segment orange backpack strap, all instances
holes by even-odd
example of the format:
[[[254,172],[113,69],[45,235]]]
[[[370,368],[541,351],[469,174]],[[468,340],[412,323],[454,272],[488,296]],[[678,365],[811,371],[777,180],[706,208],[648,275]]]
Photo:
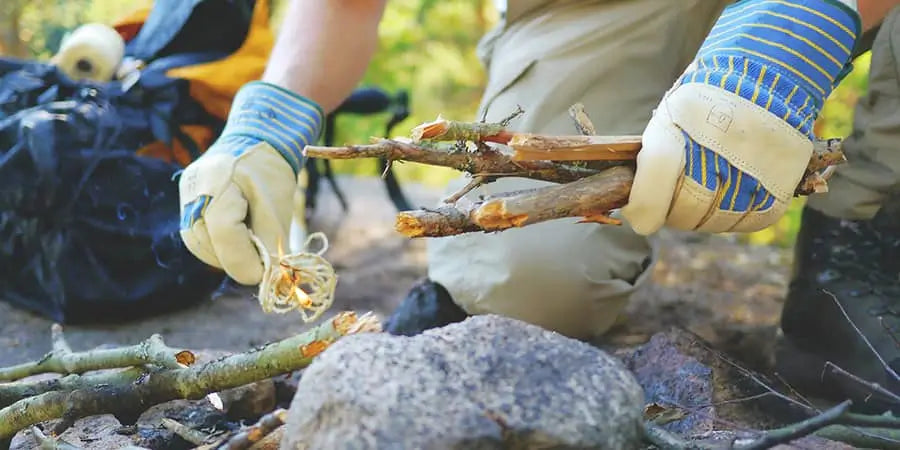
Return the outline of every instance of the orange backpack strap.
[[[122,37],[127,42],[134,38],[138,33],[152,10],[152,6],[148,6],[137,9],[115,21],[112,26]]]
[[[190,95],[201,104],[208,113],[222,120],[226,119],[235,95],[244,84],[261,78],[274,42],[274,34],[270,27],[269,18],[269,0],[256,0],[250,26],[245,41],[238,50],[226,57],[215,61],[172,69],[167,72],[168,76],[190,81]]]

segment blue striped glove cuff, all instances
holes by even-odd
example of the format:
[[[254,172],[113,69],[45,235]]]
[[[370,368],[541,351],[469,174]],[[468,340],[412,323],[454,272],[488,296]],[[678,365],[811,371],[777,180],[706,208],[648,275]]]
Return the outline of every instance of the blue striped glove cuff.
[[[837,0],[741,0],[725,9],[698,53],[696,61],[697,67],[683,76],[679,83],[700,83],[718,86],[751,101],[784,120],[809,138],[814,139],[812,128],[824,102],[850,68],[850,57],[861,28],[858,13]]]
[[[264,141],[277,150],[289,164],[296,175],[301,171],[304,165],[303,148],[317,140],[320,134],[324,115],[322,109],[314,102],[278,86],[260,81],[254,81],[243,86],[236,95],[227,121],[221,137],[222,142],[239,141],[241,137]]]

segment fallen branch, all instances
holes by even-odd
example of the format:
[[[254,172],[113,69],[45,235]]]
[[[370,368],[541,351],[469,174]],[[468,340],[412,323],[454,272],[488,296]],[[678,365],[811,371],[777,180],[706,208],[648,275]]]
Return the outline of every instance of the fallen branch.
[[[350,334],[381,331],[381,325],[373,315],[356,316],[354,312],[343,312],[302,334],[267,345],[257,350],[233,355],[198,366],[177,369],[129,370],[106,373],[104,383],[69,391],[52,391],[24,399],[0,410],[0,443],[27,426],[54,419],[62,419],[53,429],[53,434],[58,435],[70,427],[76,419],[99,414],[112,414],[125,423],[132,423],[147,407],[176,399],[195,400],[219,391],[240,386],[306,367],[314,358],[339,338]]]
[[[113,349],[105,349],[82,352],[72,352],[65,340],[60,325],[54,324],[51,328],[52,351],[39,360],[7,368],[0,368],[0,381],[12,381],[33,375],[45,373],[76,374],[94,370],[128,367],[136,365],[151,364],[170,369],[186,367],[194,362],[194,356],[191,352],[177,350],[166,346],[161,336],[156,334],[141,343],[132,346]]]
[[[802,437],[813,434],[817,431],[840,421],[850,408],[852,402],[848,400],[818,415],[803,421],[780,428],[762,432],[759,437],[748,442],[736,442],[727,448],[738,450],[759,450],[771,448],[780,444],[785,444]],[[686,440],[663,429],[658,425],[645,421],[644,430],[644,436],[651,443],[663,450],[680,450],[693,449],[710,450],[723,448],[723,446]]]
[[[9,383],[0,383],[0,410],[23,399],[54,391],[72,391],[82,389],[89,389],[98,385],[107,384],[111,380],[122,378],[137,378],[146,373],[145,368],[135,367],[118,372],[110,372],[106,371],[81,375],[73,375],[37,381]]]

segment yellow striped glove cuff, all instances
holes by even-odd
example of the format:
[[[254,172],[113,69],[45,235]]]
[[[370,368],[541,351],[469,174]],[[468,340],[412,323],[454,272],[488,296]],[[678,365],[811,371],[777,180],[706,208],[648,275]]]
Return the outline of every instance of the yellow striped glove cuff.
[[[241,152],[250,147],[254,141],[266,142],[278,151],[290,165],[296,176],[304,166],[304,157],[302,153],[305,146],[315,142],[320,134],[324,115],[320,106],[308,99],[278,86],[260,81],[254,81],[243,86],[235,97],[231,111],[220,139],[224,143],[239,143],[243,140],[249,140],[248,145],[222,145],[215,148],[234,150]]]
[[[713,28],[698,53],[695,70],[685,73],[680,83],[700,83],[718,86],[751,101],[782,119],[813,140],[812,126],[827,98],[850,68],[850,57],[861,28],[859,16],[856,11],[838,0],[742,0],[726,8]]]

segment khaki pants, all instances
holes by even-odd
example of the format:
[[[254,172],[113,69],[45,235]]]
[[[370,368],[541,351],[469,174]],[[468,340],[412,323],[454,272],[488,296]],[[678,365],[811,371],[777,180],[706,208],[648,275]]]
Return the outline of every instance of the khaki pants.
[[[644,0],[608,1],[562,1],[552,6],[531,11],[485,36],[479,50],[489,75],[478,118],[485,114],[488,121],[498,121],[521,105],[526,114],[513,122],[512,127],[522,131],[556,134],[576,134],[566,110],[574,103],[582,102],[600,134],[640,134],[661,97],[690,62],[727,0]],[[614,322],[635,289],[645,282],[656,257],[655,244],[624,226],[576,224],[574,219],[549,222],[492,234],[470,234],[428,240],[429,278],[445,286],[459,305],[471,314],[493,313],[520,319],[576,338],[589,339],[605,332]],[[531,179],[506,178],[471,192],[467,197],[473,199],[485,194],[547,185]],[[468,181],[460,178],[447,189],[450,193]]]
[[[854,111],[853,132],[844,140],[844,150],[849,163],[839,167],[835,175],[829,182],[829,193],[811,196],[808,201],[809,206],[831,216],[849,219],[870,219],[887,199],[896,198],[900,184],[900,94],[900,64],[900,7],[895,7],[886,17],[872,44],[872,49],[868,91],[858,102]]]
[[[499,120],[521,105],[527,114],[512,124],[517,130],[568,135],[575,132],[566,109],[575,102],[584,103],[600,134],[640,134],[661,97],[694,56],[712,24],[730,0],[630,0],[558,1],[545,8],[536,7],[540,0],[523,1],[529,6],[516,8],[515,0],[511,0],[509,9],[511,22],[486,36],[479,51],[490,75],[479,114],[491,121]],[[632,233],[628,227],[576,223],[572,220],[559,220],[494,234],[471,234],[428,241],[429,277],[446,287],[458,304],[470,314],[493,313],[516,318],[577,338],[591,338],[608,331],[636,288],[646,281],[657,255],[654,241]],[[835,217],[862,219],[872,217],[887,198],[895,196],[900,182],[900,65],[900,6],[888,15],[873,44],[869,93],[856,106],[853,133],[844,143],[849,164],[841,167],[829,183],[830,193],[809,197],[809,205]],[[504,179],[470,193],[469,197],[547,184],[525,179]],[[462,178],[447,188],[450,193],[467,181]]]

